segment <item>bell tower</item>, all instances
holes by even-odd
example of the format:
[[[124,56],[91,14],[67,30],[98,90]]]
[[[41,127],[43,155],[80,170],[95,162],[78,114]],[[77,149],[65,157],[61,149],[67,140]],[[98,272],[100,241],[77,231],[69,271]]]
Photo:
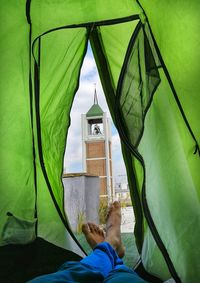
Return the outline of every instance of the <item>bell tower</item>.
[[[97,93],[95,87],[94,96],[94,102],[93,104],[86,114],[82,114],[82,129],[83,165],[83,169],[86,173],[98,176],[100,177],[100,197],[108,198],[108,201],[112,200],[114,192],[113,191],[112,166],[112,154],[111,152],[112,148],[111,133],[110,120],[107,116],[107,113],[102,110],[98,103]]]

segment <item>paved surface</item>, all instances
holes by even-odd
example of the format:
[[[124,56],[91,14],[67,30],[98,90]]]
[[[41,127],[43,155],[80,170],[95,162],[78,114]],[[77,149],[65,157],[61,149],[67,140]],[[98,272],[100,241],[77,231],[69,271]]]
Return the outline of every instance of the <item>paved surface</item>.
[[[129,233],[133,232],[135,221],[134,215],[133,212],[133,208],[131,207],[125,207],[127,208],[122,208],[122,219],[121,232],[124,233]]]

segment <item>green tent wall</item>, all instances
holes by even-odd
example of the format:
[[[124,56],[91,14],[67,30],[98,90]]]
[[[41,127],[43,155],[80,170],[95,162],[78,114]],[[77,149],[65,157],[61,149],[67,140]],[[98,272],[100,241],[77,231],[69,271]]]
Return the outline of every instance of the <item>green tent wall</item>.
[[[199,255],[200,209],[199,203],[200,191],[200,148],[199,116],[200,104],[198,96],[199,84],[199,27],[200,1],[179,1],[89,0],[85,1],[21,0],[1,1],[0,57],[1,63],[0,89],[1,93],[1,133],[0,137],[1,163],[1,198],[0,243],[2,247],[12,244],[28,244],[39,238],[83,256],[84,252],[71,231],[63,206],[63,188],[61,179],[63,166],[63,159],[68,128],[70,124],[70,111],[79,82],[80,71],[87,48],[88,41],[90,41],[108,104],[121,138],[124,158],[127,170],[136,219],[135,236],[141,259],[137,266],[138,272],[143,264],[145,271],[164,281],[172,277],[178,282],[192,283],[200,281]]]

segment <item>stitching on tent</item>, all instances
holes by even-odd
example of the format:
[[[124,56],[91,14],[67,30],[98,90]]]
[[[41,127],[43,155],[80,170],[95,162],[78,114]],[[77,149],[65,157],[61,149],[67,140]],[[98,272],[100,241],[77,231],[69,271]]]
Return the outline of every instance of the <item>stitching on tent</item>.
[[[71,229],[68,222],[67,222],[66,218],[62,213],[58,204],[55,198],[49,181],[44,162],[43,156],[42,145],[41,134],[40,113],[40,85],[39,81],[40,63],[40,56],[41,38],[39,38],[38,57],[38,64],[36,60],[35,59],[34,72],[35,93],[35,104],[36,118],[37,130],[38,146],[39,158],[43,174],[50,194],[56,209],[59,215],[62,222],[72,238],[78,246],[83,252],[85,254],[86,254],[85,250],[83,248],[71,230]],[[86,41],[87,43],[87,38]]]
[[[32,53],[34,57],[34,46],[37,40],[41,37],[49,33],[63,29],[78,28],[90,28],[91,30],[98,26],[110,25],[119,24],[125,22],[127,22],[137,20],[139,19],[139,15],[134,15],[130,16],[116,19],[102,21],[96,22],[92,22],[80,24],[75,24],[71,25],[63,26],[57,28],[51,29],[43,33],[34,39],[32,43]]]
[[[36,164],[36,156],[35,143],[34,132],[33,127],[34,129],[33,122],[33,92],[31,74],[31,47],[32,29],[32,25],[30,17],[30,12],[31,0],[27,0],[26,5],[26,13],[27,21],[29,24],[29,91],[30,109],[31,123],[32,141],[32,147],[33,161],[34,179],[35,197],[35,207],[34,216],[37,220],[37,190],[38,192],[37,183]],[[36,221],[35,226],[35,232],[37,238],[38,232],[38,221]]]

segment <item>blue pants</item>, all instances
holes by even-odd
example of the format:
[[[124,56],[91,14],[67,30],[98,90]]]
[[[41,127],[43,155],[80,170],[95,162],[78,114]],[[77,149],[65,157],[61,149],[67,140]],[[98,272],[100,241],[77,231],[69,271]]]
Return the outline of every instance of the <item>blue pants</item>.
[[[78,282],[81,283],[98,283],[102,282],[113,283],[123,283],[127,282],[136,283],[145,283],[145,281],[138,276],[135,272],[128,268],[124,265],[122,260],[120,259],[115,251],[109,243],[104,242],[97,245],[92,253],[88,256],[83,259],[79,262],[67,262],[62,265],[57,272],[46,275],[41,276],[27,282],[32,283],[47,283],[45,282],[54,283],[65,283],[63,282],[72,283]]]

